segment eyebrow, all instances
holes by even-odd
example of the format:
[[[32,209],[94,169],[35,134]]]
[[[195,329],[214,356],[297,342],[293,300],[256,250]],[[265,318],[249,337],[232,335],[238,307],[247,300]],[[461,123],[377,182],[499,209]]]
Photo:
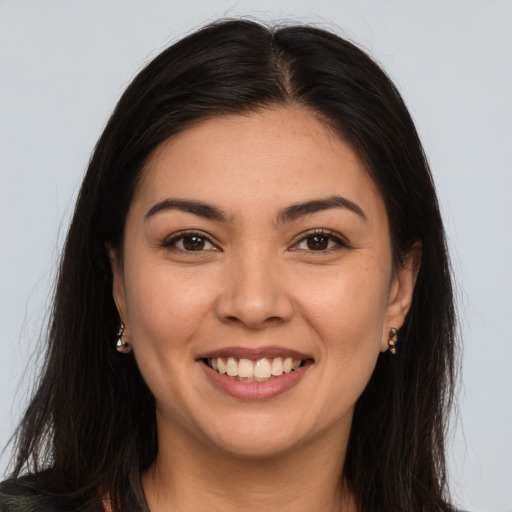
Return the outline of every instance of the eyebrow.
[[[200,201],[193,200],[173,199],[166,199],[152,206],[145,216],[145,221],[162,211],[174,210],[178,210],[193,214],[204,218],[223,222],[227,222],[227,215],[219,208]]]
[[[347,199],[340,196],[331,196],[326,198],[313,200],[302,203],[295,204],[281,210],[278,215],[278,222],[282,223],[294,221],[296,219],[306,215],[334,208],[340,208],[347,209],[358,215],[363,220],[367,223],[367,218],[362,208],[355,203]]]
[[[362,209],[355,203],[347,199],[340,196],[331,196],[326,198],[311,200],[306,202],[294,204],[279,211],[277,218],[278,223],[285,223],[293,221],[303,216],[325,210],[336,208],[343,208],[353,212],[367,222],[367,218]],[[146,221],[158,213],[170,210],[178,210],[193,214],[208,219],[223,222],[228,222],[228,216],[222,209],[204,202],[194,200],[176,199],[169,198],[159,202],[152,206],[145,216]]]

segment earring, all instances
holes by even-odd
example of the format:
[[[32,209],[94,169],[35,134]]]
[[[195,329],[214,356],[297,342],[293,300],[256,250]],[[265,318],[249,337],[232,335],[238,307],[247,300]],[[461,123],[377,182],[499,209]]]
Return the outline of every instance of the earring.
[[[118,331],[116,335],[116,350],[121,353],[126,354],[130,352],[131,352],[131,346],[128,341],[122,339],[124,335],[125,326],[121,321]]]
[[[394,356],[396,353],[396,346],[398,335],[398,331],[396,328],[392,327],[389,332],[389,340],[388,342],[389,350]]]

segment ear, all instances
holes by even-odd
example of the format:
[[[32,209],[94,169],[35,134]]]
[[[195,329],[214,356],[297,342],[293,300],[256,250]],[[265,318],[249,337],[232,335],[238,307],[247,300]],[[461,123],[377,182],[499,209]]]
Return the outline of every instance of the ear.
[[[113,284],[112,292],[114,301],[116,305],[121,321],[126,324],[127,317],[125,289],[124,282],[124,278],[122,266],[117,250],[110,246],[106,246],[106,248],[109,259],[112,272]]]
[[[389,334],[390,328],[395,328],[399,330],[403,324],[412,302],[413,293],[421,263],[421,242],[418,241],[413,244],[400,265],[395,269],[390,288],[386,317],[383,328],[381,347],[381,351],[385,352],[388,348]]]

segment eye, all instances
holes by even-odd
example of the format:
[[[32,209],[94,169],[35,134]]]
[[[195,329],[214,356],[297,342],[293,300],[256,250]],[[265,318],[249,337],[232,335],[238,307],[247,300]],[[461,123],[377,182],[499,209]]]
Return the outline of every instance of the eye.
[[[333,233],[321,230],[319,231],[314,231],[307,234],[301,238],[294,248],[295,249],[318,252],[324,252],[336,250],[344,247],[348,247],[348,245],[341,237],[336,235]]]
[[[197,232],[185,232],[174,236],[170,239],[165,241],[163,245],[166,247],[188,252],[196,252],[218,250],[208,238],[204,234]]]

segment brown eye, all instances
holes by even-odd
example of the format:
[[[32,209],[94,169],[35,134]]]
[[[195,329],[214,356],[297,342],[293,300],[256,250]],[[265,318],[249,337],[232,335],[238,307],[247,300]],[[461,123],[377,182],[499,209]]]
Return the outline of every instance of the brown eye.
[[[306,235],[292,248],[305,251],[316,252],[329,252],[344,248],[349,248],[348,244],[339,236],[333,233],[321,231],[316,232],[312,232],[304,234]]]
[[[209,239],[209,238],[200,233],[189,232],[191,233],[182,233],[177,235],[168,241],[164,242],[163,246],[167,248],[187,252],[197,252],[217,250],[217,249]]]
[[[329,242],[330,240],[328,236],[324,235],[314,235],[306,238],[306,244],[308,249],[315,251],[319,251],[326,250],[329,246]]]
[[[204,249],[206,244],[206,239],[203,237],[195,235],[190,235],[188,236],[184,236],[182,239],[183,248],[188,251],[200,251]]]

